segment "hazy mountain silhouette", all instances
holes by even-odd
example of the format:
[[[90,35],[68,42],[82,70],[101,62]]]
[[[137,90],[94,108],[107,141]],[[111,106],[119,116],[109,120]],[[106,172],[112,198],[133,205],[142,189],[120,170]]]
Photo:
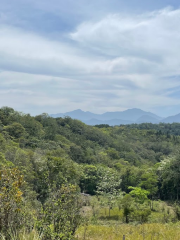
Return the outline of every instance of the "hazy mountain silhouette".
[[[162,120],[162,118],[153,113],[144,111],[140,109],[134,108],[133,109],[129,109],[124,111],[111,112],[107,112],[102,114],[98,114],[92,113],[88,111],[85,112],[79,109],[70,112],[54,114],[49,115],[56,118],[59,117],[63,117],[68,116],[74,119],[77,119],[82,121],[89,125],[105,124],[114,125],[126,124],[137,123],[147,122],[150,123],[157,123]]]
[[[55,118],[59,117],[63,117],[68,116],[74,119],[78,119],[83,121],[84,120],[88,120],[96,117],[97,114],[92,113],[87,111],[85,112],[80,109],[79,109],[69,112],[64,113],[52,114],[50,116]]]
[[[178,114],[173,116],[169,116],[169,117],[163,119],[162,122],[167,123],[174,123],[175,122],[180,123],[180,113]]]
[[[92,119],[91,120],[83,121],[88,125],[96,125],[103,124],[107,124],[111,126],[119,125],[124,124],[132,124],[133,122],[131,121],[118,119],[106,120],[102,121],[104,120]]]
[[[124,120],[135,121],[144,115],[146,115],[154,118],[158,120],[161,120],[162,118],[150,112],[147,112],[140,109],[134,108],[133,109],[129,109],[121,112],[108,112],[101,115],[101,117],[104,117],[100,119],[104,120],[119,119]]]
[[[138,120],[137,118],[136,123],[140,123],[138,124],[143,123],[159,123],[160,121],[161,120],[154,117],[146,115],[141,116]]]

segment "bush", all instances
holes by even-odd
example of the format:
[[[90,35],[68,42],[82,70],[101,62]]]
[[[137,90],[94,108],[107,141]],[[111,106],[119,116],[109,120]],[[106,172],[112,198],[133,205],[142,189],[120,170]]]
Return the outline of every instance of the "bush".
[[[74,235],[76,230],[81,223],[80,206],[81,208],[80,195],[77,187],[73,185],[64,185],[57,191],[52,193],[50,197],[43,207],[42,218],[38,222],[38,226],[39,232],[43,233],[43,240],[63,240],[67,239],[69,240],[74,239]]]

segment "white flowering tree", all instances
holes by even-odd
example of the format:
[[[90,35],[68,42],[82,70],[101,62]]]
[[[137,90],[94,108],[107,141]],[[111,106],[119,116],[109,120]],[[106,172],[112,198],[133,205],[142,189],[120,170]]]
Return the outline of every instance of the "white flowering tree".
[[[122,180],[121,181],[120,177],[117,172],[114,171],[110,169],[105,169],[101,172],[100,181],[98,182],[97,189],[97,195],[99,195],[103,196],[103,199],[105,199],[106,203],[108,205],[109,213],[109,217],[110,215],[110,211],[115,203],[116,201],[116,200],[121,193],[120,185]]]

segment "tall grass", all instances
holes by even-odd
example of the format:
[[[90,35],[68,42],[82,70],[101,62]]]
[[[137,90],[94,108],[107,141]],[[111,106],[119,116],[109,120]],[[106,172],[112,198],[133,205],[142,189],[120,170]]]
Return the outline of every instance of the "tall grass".
[[[149,223],[151,224],[136,225],[138,226],[132,225],[123,224],[103,225],[96,225],[82,226],[77,230],[76,234],[76,238],[79,240],[121,240],[123,239],[123,235],[125,235],[125,240],[179,240],[180,238],[180,223],[172,224],[169,223],[167,224]],[[30,233],[23,232],[17,235],[13,234],[11,234],[11,240],[42,240],[41,236],[38,235],[36,231],[33,231]],[[5,240],[4,236],[0,235],[0,240]]]
[[[158,202],[154,202],[154,210],[148,218],[148,222],[145,224],[141,224],[137,219],[132,221],[131,220],[131,224],[124,224],[123,210],[121,208],[119,211],[118,207],[114,207],[111,211],[111,216],[109,216],[107,207],[98,207],[98,202],[96,206],[97,212],[91,212],[88,206],[88,215],[92,217],[89,225],[85,225],[80,227],[76,233],[76,237],[80,240],[122,240],[125,234],[125,240],[180,240],[180,222],[178,222],[174,210],[173,212],[173,207],[169,206],[164,202]]]
[[[142,225],[135,221],[130,224],[124,224],[123,210],[115,206],[111,211],[111,215],[109,218],[108,208],[104,207],[101,207],[96,204],[95,207],[87,206],[89,207],[83,207],[82,211],[86,220],[82,223],[83,225],[77,230],[76,235],[77,240],[122,240],[125,234],[125,240],[180,240],[180,222],[177,222],[173,208],[164,203],[154,202],[155,210],[151,214],[148,219],[148,223]],[[10,238],[12,240],[42,240],[42,236],[41,236],[33,229],[29,234],[24,230],[17,234],[11,233]],[[0,235],[0,239],[5,240],[4,236]]]
[[[179,240],[180,238],[180,224],[160,224],[154,223],[156,224],[146,224],[134,226],[132,225],[125,225],[125,224],[110,226],[94,225],[90,225],[87,227],[83,227],[79,228],[76,235],[79,240],[122,240],[124,234],[126,238],[126,240]]]
[[[27,231],[22,231],[22,232],[17,234],[13,233],[10,233],[9,236],[11,237],[8,237],[12,240],[40,240],[42,239],[42,235],[41,237],[35,230],[33,230],[29,233],[25,232]],[[6,240],[5,235],[4,237],[1,233],[0,235],[0,239],[2,240]]]

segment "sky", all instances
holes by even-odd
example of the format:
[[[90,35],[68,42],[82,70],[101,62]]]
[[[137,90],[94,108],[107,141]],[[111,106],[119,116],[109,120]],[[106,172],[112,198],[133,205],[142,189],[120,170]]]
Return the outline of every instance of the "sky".
[[[139,0],[51,0],[0,0],[0,107],[7,106],[14,108],[15,110],[36,115],[42,113],[62,113],[78,109],[99,113],[110,111],[121,111],[131,108],[138,108],[155,113],[163,117],[180,113],[180,2],[176,0],[153,0],[149,1]]]

